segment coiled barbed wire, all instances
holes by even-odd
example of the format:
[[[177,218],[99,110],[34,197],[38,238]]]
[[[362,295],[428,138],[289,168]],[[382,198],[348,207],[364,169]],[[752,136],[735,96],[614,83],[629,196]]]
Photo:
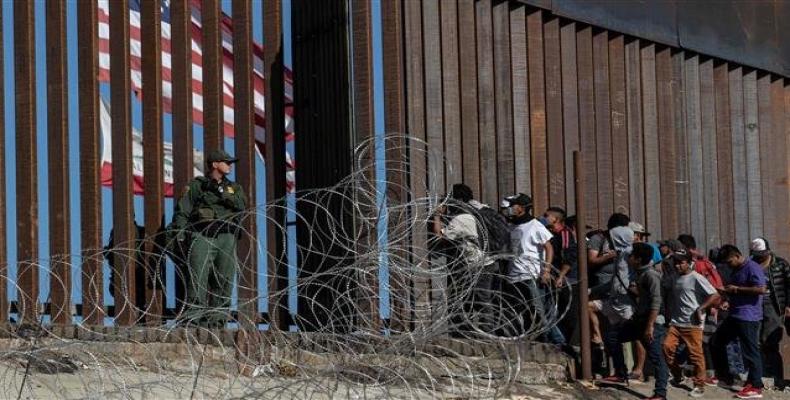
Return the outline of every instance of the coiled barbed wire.
[[[28,269],[66,263],[75,271],[88,261],[113,260],[115,315],[133,308],[141,328],[100,328],[76,322],[70,335],[46,322],[42,312],[37,323],[12,325],[8,344],[0,348],[2,393],[14,393],[23,398],[209,398],[262,397],[413,398],[427,396],[499,397],[507,394],[522,374],[522,349],[513,345],[538,340],[564,316],[570,304],[560,310],[558,296],[568,285],[555,289],[552,281],[543,295],[528,294],[511,288],[506,275],[514,255],[490,253],[490,236],[475,209],[451,200],[428,165],[455,169],[421,141],[401,134],[367,140],[357,147],[354,172],[332,187],[298,191],[290,207],[287,198],[252,208],[234,217],[240,251],[225,256],[237,258],[236,292],[259,293],[251,298],[240,296],[236,308],[225,294],[209,291],[223,307],[203,307],[187,302],[176,307],[175,315],[155,315],[153,302],[125,296],[134,290],[126,279],[128,269],[147,271],[152,280],[140,282],[149,292],[166,288],[164,265],[168,257],[176,266],[177,281],[186,291],[192,283],[188,262],[192,251],[188,242],[179,241],[181,232],[162,232],[102,249],[26,265]],[[476,243],[444,241],[440,247],[427,231],[435,211],[447,205],[474,215],[480,239]],[[241,277],[255,260],[288,262],[296,266],[299,278],[286,287],[263,294]],[[257,321],[243,321],[240,310],[264,297],[278,307],[289,307],[286,299],[296,293],[299,310],[284,310],[294,320],[290,330],[260,327]],[[275,255],[255,233],[254,222],[269,224],[296,246],[297,260],[289,259],[286,245]],[[298,239],[291,238],[285,220],[273,220],[271,215],[294,215]],[[488,255],[474,259],[459,256],[468,245],[478,246]],[[211,314],[229,322],[220,329],[203,326],[201,321]],[[104,293],[104,282],[91,282],[82,292]],[[135,332],[167,342],[180,341],[178,345],[138,339]],[[388,155],[383,167],[374,160],[382,151]],[[17,304],[19,315],[32,305],[22,301]],[[256,276],[269,283],[271,276],[259,269]],[[494,282],[481,290],[482,282]]]

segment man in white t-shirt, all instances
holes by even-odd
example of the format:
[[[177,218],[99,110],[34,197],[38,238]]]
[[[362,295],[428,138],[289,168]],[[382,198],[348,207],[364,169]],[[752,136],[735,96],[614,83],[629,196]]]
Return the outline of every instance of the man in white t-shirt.
[[[531,215],[532,199],[526,194],[520,193],[506,198],[502,202],[504,212],[514,226],[511,236],[511,243],[514,254],[514,258],[509,267],[507,278],[511,288],[510,304],[516,313],[520,311],[524,321],[530,321],[538,323],[523,327],[510,327],[520,334],[525,327],[532,333],[540,333],[548,342],[559,345],[565,345],[565,339],[557,326],[556,315],[545,308],[545,302],[552,296],[545,290],[538,289],[538,278],[544,286],[549,286],[551,278],[551,265],[553,257],[553,248],[551,242],[553,235],[543,224]]]
[[[670,308],[670,326],[663,344],[663,351],[675,383],[679,383],[683,377],[681,369],[675,357],[677,348],[681,340],[686,344],[689,355],[689,360],[694,367],[694,388],[690,394],[693,397],[703,397],[706,377],[705,359],[702,344],[706,311],[716,305],[719,299],[717,291],[705,277],[693,270],[693,263],[692,254],[682,248],[671,255],[678,274],[671,292],[674,299]]]

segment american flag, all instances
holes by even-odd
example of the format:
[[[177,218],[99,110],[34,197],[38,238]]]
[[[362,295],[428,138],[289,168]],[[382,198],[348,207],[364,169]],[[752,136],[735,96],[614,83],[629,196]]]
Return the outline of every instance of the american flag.
[[[191,26],[193,117],[194,123],[202,125],[203,121],[202,43],[201,0],[191,0]],[[223,12],[221,25],[223,54],[223,74],[224,134],[228,137],[234,137],[234,125],[232,19]],[[259,155],[263,154],[263,148],[265,140],[265,119],[264,104],[263,47],[256,42],[253,47],[255,138]],[[162,54],[162,82],[163,104],[165,112],[172,112],[172,93],[170,1],[163,1],[161,14]],[[139,97],[142,89],[140,0],[130,0],[130,62],[132,91]],[[99,82],[110,82],[110,53],[109,0],[98,0],[99,60]],[[292,99],[293,91],[292,71],[285,69],[285,127],[286,141],[294,140]],[[295,163],[290,154],[286,153],[286,183],[288,192],[293,192],[295,185]]]

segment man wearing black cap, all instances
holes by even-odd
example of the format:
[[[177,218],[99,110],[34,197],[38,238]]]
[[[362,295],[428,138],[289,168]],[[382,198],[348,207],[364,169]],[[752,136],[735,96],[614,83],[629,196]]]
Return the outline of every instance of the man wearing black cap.
[[[188,322],[210,327],[221,327],[225,324],[229,311],[232,283],[237,266],[236,253],[236,237],[239,227],[240,212],[246,210],[246,199],[241,186],[231,181],[227,177],[232,168],[232,164],[239,161],[221,149],[208,152],[206,160],[207,171],[206,175],[192,180],[184,190],[176,206],[172,222],[169,227],[170,236],[181,242],[186,240],[187,235],[193,236],[188,258],[190,273],[187,295],[188,307],[186,315]]]
[[[529,320],[540,325],[514,327],[519,335],[526,329],[533,331],[544,331],[545,340],[552,344],[565,345],[565,339],[557,325],[556,316],[551,317],[551,313],[547,312],[545,301],[550,296],[538,287],[538,279],[546,287],[550,287],[551,277],[551,265],[554,257],[551,241],[553,235],[543,224],[532,216],[531,211],[533,206],[532,199],[526,194],[521,193],[507,197],[502,201],[503,212],[515,226],[511,234],[511,246],[514,256],[507,275],[511,290],[512,296],[509,300],[514,310],[524,316],[512,316],[514,321],[518,323]]]
[[[752,259],[762,267],[767,278],[768,292],[763,301],[763,315],[760,340],[766,372],[772,372],[774,379],[774,386],[781,389],[785,388],[783,361],[780,345],[783,334],[782,328],[783,320],[786,322],[790,321],[790,266],[787,261],[775,255],[772,251],[766,239],[762,238],[756,238],[751,242],[750,251]]]

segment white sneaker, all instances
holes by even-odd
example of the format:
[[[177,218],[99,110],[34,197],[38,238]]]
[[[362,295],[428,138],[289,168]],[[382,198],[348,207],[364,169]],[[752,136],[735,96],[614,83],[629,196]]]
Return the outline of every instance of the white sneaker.
[[[690,397],[698,398],[703,397],[705,392],[703,387],[696,387],[690,391],[689,394]]]

